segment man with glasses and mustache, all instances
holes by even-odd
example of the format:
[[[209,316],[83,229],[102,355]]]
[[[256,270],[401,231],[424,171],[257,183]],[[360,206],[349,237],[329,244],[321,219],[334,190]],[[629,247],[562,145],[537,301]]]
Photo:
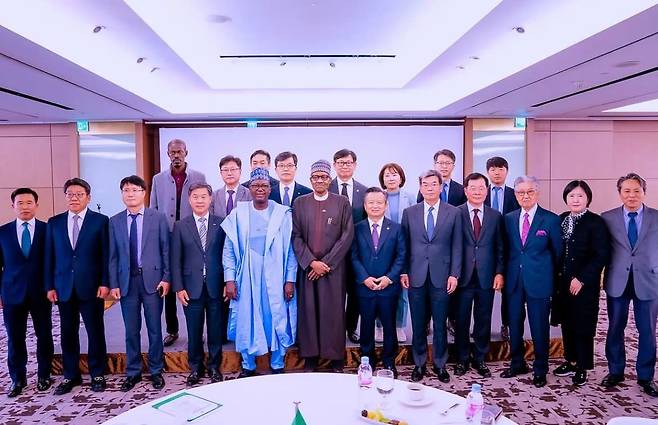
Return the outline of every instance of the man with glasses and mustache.
[[[306,368],[310,370],[317,368],[318,357],[331,361],[332,371],[339,373],[343,373],[345,350],[345,299],[347,279],[347,255],[350,251],[354,232],[351,207],[347,197],[329,192],[331,166],[327,160],[319,160],[312,165],[310,179],[314,193],[301,196],[295,202],[293,210],[293,246],[299,266],[298,336],[300,356],[306,359]]]
[[[224,186],[214,192],[213,197],[213,202],[211,212],[223,219],[236,207],[238,202],[251,200],[251,195],[248,189],[240,184],[239,181],[241,174],[241,170],[242,162],[240,158],[230,155],[222,157],[219,163],[220,177],[224,183]]]
[[[279,183],[271,187],[270,199],[280,204],[291,207],[296,199],[300,196],[311,193],[311,189],[295,181],[295,177],[297,169],[298,160],[297,155],[291,152],[286,151],[278,154],[275,158],[275,169],[279,179]]]
[[[514,183],[514,191],[521,208],[504,216],[504,225],[507,242],[504,295],[507,299],[509,309],[510,329],[511,364],[500,376],[510,378],[529,372],[524,359],[524,332],[525,312],[527,307],[530,330],[534,346],[535,358],[533,365],[533,385],[538,388],[546,385],[547,381],[550,322],[549,323],[550,301],[553,291],[555,271],[563,251],[561,227],[559,217],[555,214],[538,206],[539,192],[539,184],[536,178],[531,176],[519,176]]]
[[[88,360],[92,391],[104,391],[106,387],[104,372],[106,364],[106,344],[104,332],[104,298],[108,296],[110,289],[108,265],[109,252],[108,217],[87,208],[91,198],[91,187],[84,179],[74,178],[65,182],[64,191],[68,206],[68,211],[54,216],[48,222],[46,230],[44,281],[48,299],[58,305],[61,328],[61,341],[64,379],[55,390],[55,395],[62,395],[70,392],[74,387],[83,384],[79,367],[80,354],[79,333],[81,315],[83,320],[88,338]]]

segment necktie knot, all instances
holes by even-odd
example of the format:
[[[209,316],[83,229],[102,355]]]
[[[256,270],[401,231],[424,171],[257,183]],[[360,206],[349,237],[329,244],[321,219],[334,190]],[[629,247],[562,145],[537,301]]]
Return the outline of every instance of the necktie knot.
[[[226,192],[230,195],[228,196],[231,196],[236,192],[233,190],[229,190]]]
[[[139,215],[139,213],[135,213],[137,214],[129,214],[129,215],[133,221],[135,221]]]
[[[639,214],[636,212],[629,212],[628,214],[629,218],[633,219]]]
[[[205,223],[207,219],[205,217],[201,217],[198,219],[199,223],[203,224]]]
[[[289,192],[289,187],[286,186],[285,188],[284,186],[284,190],[286,193]]]
[[[74,222],[77,222],[80,218],[80,216],[76,214],[72,216],[74,217],[73,218]]]
[[[375,224],[372,225],[372,226],[374,230],[378,230],[377,229],[379,225],[375,223]]]
[[[28,222],[24,222],[22,225],[25,230],[28,230],[29,226],[29,223]]]
[[[432,213],[434,210],[434,206],[430,206],[428,210],[429,213]]]
[[[480,210],[476,208],[477,209],[473,209],[474,214],[477,216],[477,214],[478,214]]]
[[[500,187],[494,186],[493,188],[494,192],[498,193],[498,191],[499,193],[501,189],[502,191],[502,188]]]

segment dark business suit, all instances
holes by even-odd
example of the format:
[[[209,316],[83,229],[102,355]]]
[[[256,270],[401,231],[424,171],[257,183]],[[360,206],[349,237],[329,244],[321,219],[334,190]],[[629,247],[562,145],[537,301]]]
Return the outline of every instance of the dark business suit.
[[[448,193],[448,204],[456,207],[461,205],[466,202],[467,198],[466,198],[463,185],[451,179],[449,184]],[[424,199],[422,195],[419,190],[417,197],[417,203],[421,203]]]
[[[372,359],[374,364],[375,347],[374,334],[375,319],[378,318],[382,324],[384,335],[382,360],[385,367],[393,367],[397,343],[395,320],[398,299],[401,290],[400,279],[406,257],[406,244],[401,226],[384,217],[381,225],[378,246],[374,246],[370,224],[367,219],[362,221],[355,226],[355,235],[352,246],[351,256],[361,317],[360,342],[362,353]],[[363,282],[369,277],[377,278],[386,276],[393,282],[382,290],[370,290]]]
[[[294,200],[298,197],[312,192],[312,189],[300,184],[295,181],[293,191],[289,194],[290,200],[290,205],[287,206],[292,207]],[[278,183],[272,187],[269,199],[274,201],[280,204],[283,204],[283,198],[284,194],[280,193],[280,186]]]
[[[566,234],[563,226],[563,243],[564,247],[562,260],[558,269],[558,282],[552,308],[552,324],[561,323],[565,359],[576,364],[578,369],[593,369],[594,343],[598,318],[601,283],[601,274],[610,257],[610,239],[607,227],[603,219],[598,215],[587,210],[577,221],[569,238],[565,239]],[[583,285],[577,296],[570,293],[570,286],[573,278],[577,278]],[[561,224],[570,213],[566,212],[560,215]]]
[[[508,299],[510,324],[511,369],[517,371],[525,368],[524,355],[524,333],[525,307],[527,306],[529,325],[534,346],[535,358],[533,366],[535,376],[545,376],[548,371],[548,357],[550,325],[549,321],[550,307],[550,299],[553,293],[555,273],[562,254],[561,226],[558,216],[538,206],[531,224],[525,244],[522,244],[519,228],[519,224],[525,211],[519,210],[507,214],[504,218],[507,246],[507,256],[504,295]]]
[[[426,220],[424,202],[409,207],[403,212],[402,227],[407,243],[407,258],[404,272],[408,274],[410,286],[408,290],[413,332],[412,349],[414,362],[417,367],[424,367],[427,360],[427,324],[431,316],[433,323],[433,364],[439,368],[444,368],[447,358],[447,342],[446,321],[450,296],[447,292],[447,278],[451,276],[460,279],[462,266],[462,243],[461,215],[457,207],[444,203],[437,203],[438,211],[433,234],[429,238],[425,226]]]
[[[226,186],[224,186],[213,192],[213,199],[210,210],[211,214],[218,216],[223,220],[228,215],[227,212]],[[236,207],[238,202],[249,201],[252,199],[249,189],[242,185],[238,185],[233,196],[234,203],[232,208]]]
[[[611,260],[605,270],[604,285],[607,296],[607,303],[609,324],[606,342],[606,355],[610,374],[623,375],[626,363],[624,333],[627,324],[629,305],[632,299],[636,327],[639,337],[639,343],[636,364],[637,380],[652,381],[655,373],[656,355],[656,323],[658,315],[658,244],[658,210],[648,207],[644,204],[637,242],[631,247],[625,222],[623,208],[619,207],[601,214],[611,234]]]
[[[221,313],[224,281],[223,276],[222,256],[225,234],[220,225],[222,220],[212,214],[208,217],[206,246],[204,251],[194,215],[175,223],[171,243],[171,263],[172,283],[175,293],[185,289],[190,299],[188,306],[184,307],[188,334],[188,363],[192,372],[198,372],[201,376],[204,370],[203,327],[205,318],[208,348],[208,371],[220,371],[222,354],[222,329],[225,323]]]
[[[76,246],[73,250],[68,233],[68,211],[53,217],[48,221],[46,239],[44,281],[46,291],[55,289],[57,293],[61,327],[61,337],[64,377],[71,380],[79,378],[79,358],[80,354],[79,339],[79,322],[82,315],[88,337],[88,359],[91,378],[103,376],[106,362],[106,345],[104,331],[104,300],[96,297],[99,286],[109,287],[108,261],[109,253],[108,217],[88,209],[81,225]]]
[[[473,359],[478,362],[483,362],[489,349],[491,330],[491,320],[494,297],[493,283],[495,275],[504,273],[503,217],[499,212],[486,206],[479,208],[478,217],[481,222],[481,228],[478,239],[475,236],[473,223],[467,203],[458,207],[462,217],[462,233],[463,243],[462,272],[456,296],[458,305],[455,337],[459,361],[463,363],[469,361],[469,332],[472,314],[474,318],[474,327],[473,331],[474,341]]]
[[[169,232],[168,223],[165,215],[153,209],[143,209],[141,238],[137,237],[137,244],[141,246],[141,255],[138,259],[137,269],[131,266],[131,258],[129,227],[130,218],[126,209],[111,218],[109,224],[110,250],[109,265],[110,287],[120,289],[121,297],[120,301],[125,330],[127,361],[126,372],[128,376],[140,376],[142,371],[141,340],[140,335],[142,319],[141,311],[143,306],[149,344],[149,369],[151,374],[160,374],[163,368],[163,347],[161,319],[163,307],[163,301],[157,290],[158,284],[162,281],[170,282],[169,261]]]
[[[351,262],[347,261],[347,275],[348,283],[346,286],[346,317],[345,322],[348,335],[352,335],[356,330],[359,318],[359,314],[358,297],[355,292],[356,286],[351,282],[354,282],[354,272],[351,266]],[[356,224],[367,217],[364,207],[364,200],[367,187],[352,178],[353,184],[353,190],[351,203],[353,223]],[[340,188],[336,177],[331,182],[329,188],[329,192],[341,195],[342,184]]]
[[[18,240],[16,219],[0,227],[0,296],[2,300],[4,322],[7,333],[7,343],[8,355],[7,360],[10,377],[14,383],[25,382],[26,376],[27,355],[26,338],[28,313],[31,315],[37,339],[38,378],[49,378],[53,353],[52,325],[51,314],[52,306],[46,297],[43,285],[43,268],[46,228],[46,223],[35,219],[34,233],[29,254],[25,257]]]

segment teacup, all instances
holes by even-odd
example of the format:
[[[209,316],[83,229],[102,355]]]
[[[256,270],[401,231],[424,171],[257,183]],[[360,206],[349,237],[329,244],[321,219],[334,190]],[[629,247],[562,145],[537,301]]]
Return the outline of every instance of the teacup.
[[[423,400],[425,394],[424,385],[416,383],[411,383],[407,385],[407,396],[410,401],[419,401]]]

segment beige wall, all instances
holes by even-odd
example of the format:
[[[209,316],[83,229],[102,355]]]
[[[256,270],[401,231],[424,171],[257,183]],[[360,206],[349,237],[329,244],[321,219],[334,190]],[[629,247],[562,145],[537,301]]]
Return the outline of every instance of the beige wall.
[[[75,124],[42,124],[40,125],[0,125],[0,151],[4,162],[0,168],[0,223],[4,223],[14,218],[9,194],[17,187],[32,187],[39,195],[39,208],[38,217],[44,220],[66,209],[62,188],[64,181],[79,174],[78,136]]]
[[[562,192],[566,184],[572,179],[582,179],[587,181],[593,192],[592,211],[601,212],[620,205],[616,187],[616,179],[629,172],[636,172],[647,180],[647,191],[646,204],[658,208],[658,121],[635,121],[589,120],[585,121],[543,120],[528,120],[527,133],[527,174],[537,176],[542,182],[541,204],[556,212],[564,211],[565,207],[562,198]]]

